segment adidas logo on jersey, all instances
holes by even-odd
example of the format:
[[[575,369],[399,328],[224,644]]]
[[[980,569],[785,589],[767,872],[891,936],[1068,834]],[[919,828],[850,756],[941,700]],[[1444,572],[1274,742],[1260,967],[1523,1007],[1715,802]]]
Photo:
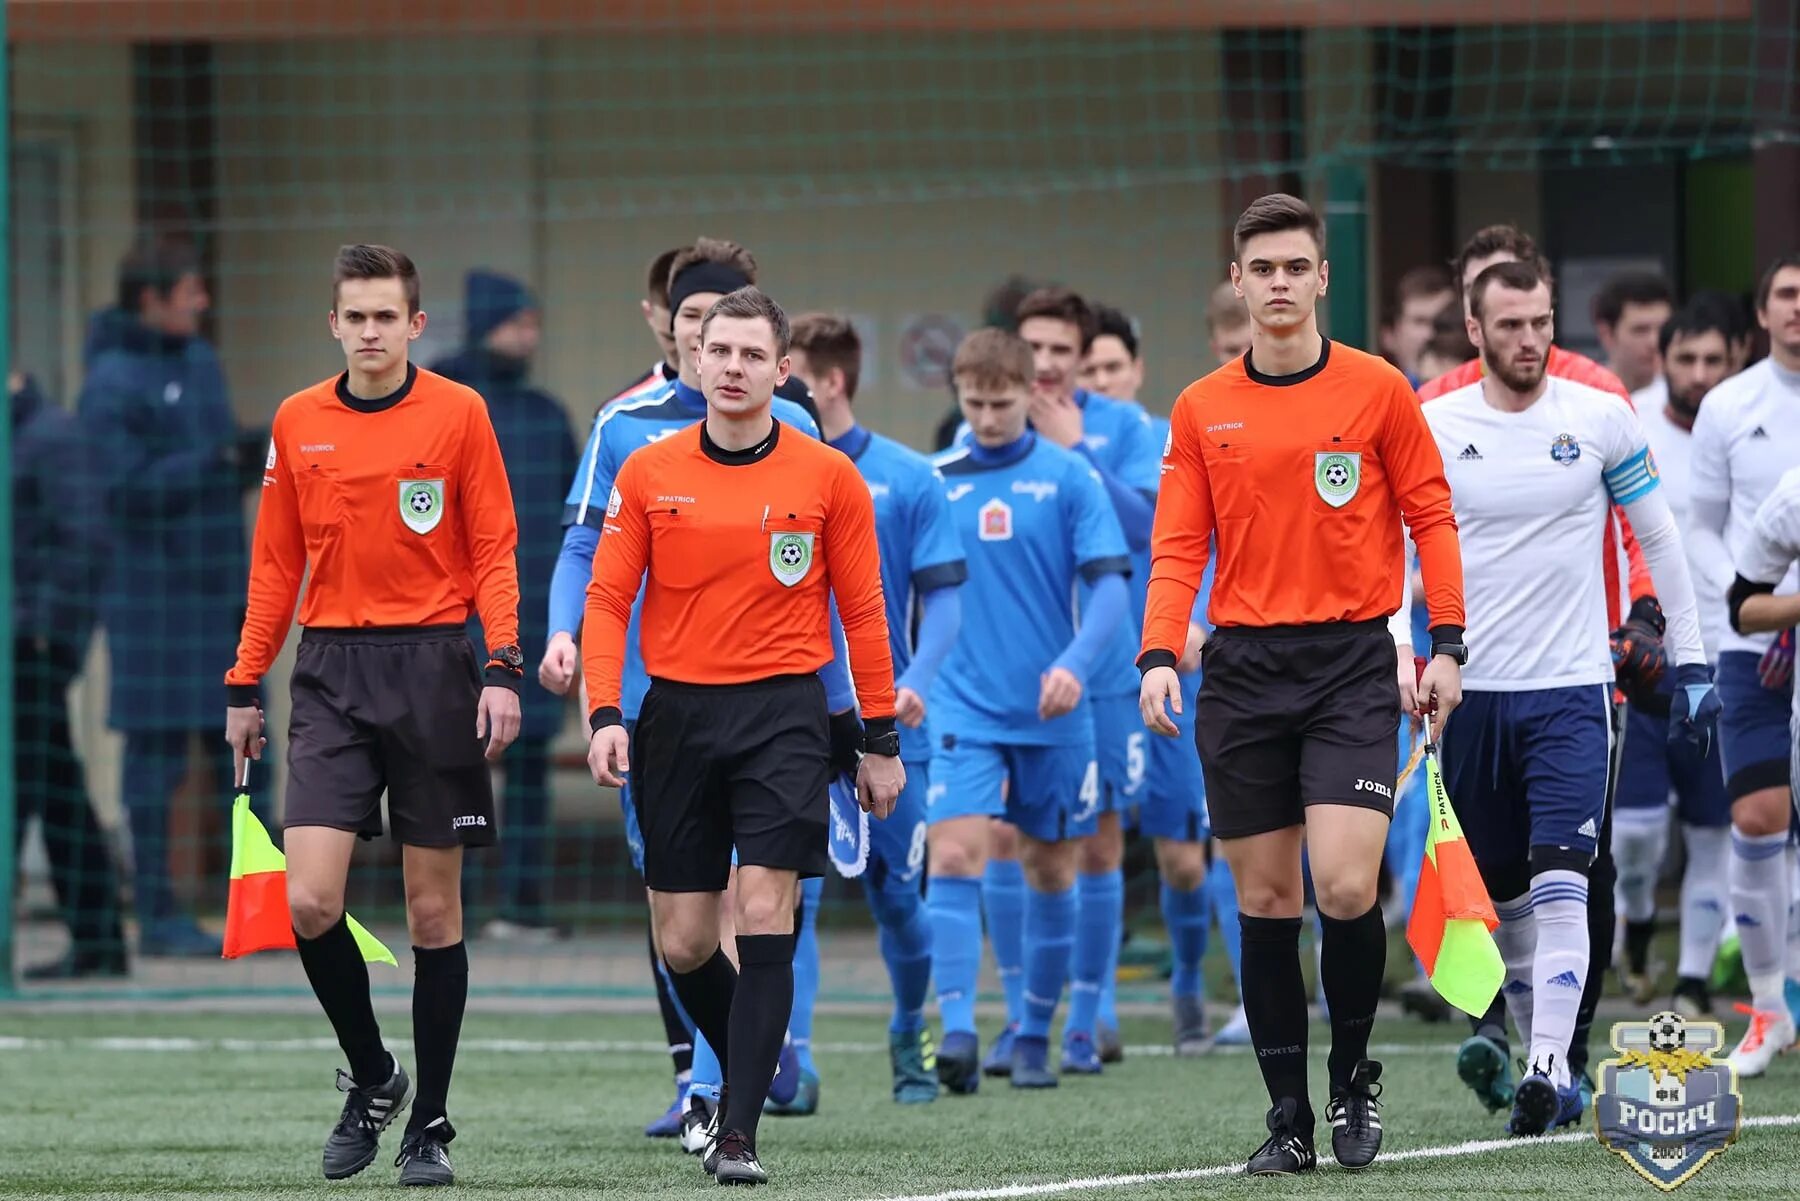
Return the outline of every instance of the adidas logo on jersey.
[[[1547,986],[1553,986],[1580,990],[1583,984],[1572,970],[1566,970],[1546,981]]]
[[[1482,460],[1483,456],[1472,442],[1464,448],[1457,457],[1459,461],[1477,461]]]
[[[1760,439],[1767,440],[1769,436],[1762,425],[1759,425],[1752,430],[1749,436],[1751,440]]]
[[[1597,837],[1597,831],[1596,824],[1591,817],[1582,823],[1578,828],[1578,833],[1583,836],[1591,838]]]

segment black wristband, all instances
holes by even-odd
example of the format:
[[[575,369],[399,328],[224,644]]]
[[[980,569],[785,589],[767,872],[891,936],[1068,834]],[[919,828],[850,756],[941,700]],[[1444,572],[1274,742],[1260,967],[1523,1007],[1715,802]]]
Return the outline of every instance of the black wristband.
[[[1179,656],[1167,650],[1154,649],[1143,652],[1135,662],[1141,674],[1158,667],[1175,668],[1179,661]]]
[[[245,707],[256,706],[260,704],[260,689],[258,684],[241,685],[227,684],[227,707]]]
[[[521,689],[523,675],[499,663],[489,663],[483,673],[483,686],[507,688],[517,694]]]
[[[592,713],[590,717],[590,727],[591,735],[605,728],[624,725],[621,710],[614,706],[603,706]]]
[[[865,754],[874,754],[888,756],[897,756],[900,749],[900,738],[895,718],[890,717],[867,719],[863,722],[863,739],[862,748]]]
[[[1443,624],[1429,627],[1428,633],[1433,643],[1462,644],[1465,640],[1465,628],[1461,626]]]

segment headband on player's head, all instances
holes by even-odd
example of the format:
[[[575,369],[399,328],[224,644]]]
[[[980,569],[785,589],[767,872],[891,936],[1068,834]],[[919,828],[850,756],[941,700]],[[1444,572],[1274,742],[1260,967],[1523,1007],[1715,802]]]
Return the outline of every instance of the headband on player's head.
[[[697,262],[685,268],[670,281],[669,309],[671,313],[678,312],[686,299],[695,294],[707,293],[728,294],[748,285],[752,281],[743,273],[731,265],[710,260]]]

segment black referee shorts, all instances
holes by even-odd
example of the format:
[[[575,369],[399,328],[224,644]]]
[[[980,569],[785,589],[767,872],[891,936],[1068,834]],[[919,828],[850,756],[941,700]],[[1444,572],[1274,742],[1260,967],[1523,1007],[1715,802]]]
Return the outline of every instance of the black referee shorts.
[[[1398,763],[1399,698],[1396,649],[1384,620],[1284,627],[1220,627],[1207,641],[1196,711],[1196,742],[1203,771],[1212,833],[1221,839],[1239,838],[1304,824],[1304,806],[1320,802],[1373,808],[1391,816]]]
[[[303,631],[290,684],[289,780],[282,826],[323,826],[355,832],[367,840],[383,833],[380,797],[387,793],[389,819],[396,842],[421,847],[488,846],[498,841],[497,819],[484,742],[475,735],[482,672],[464,625]]]
[[[823,685],[816,675],[784,676],[738,685],[694,685],[654,679],[642,703],[630,749],[631,787],[643,836],[645,885],[666,892],[717,892],[726,888],[735,846],[738,864],[792,870],[804,878],[824,875],[828,858],[829,720]]]

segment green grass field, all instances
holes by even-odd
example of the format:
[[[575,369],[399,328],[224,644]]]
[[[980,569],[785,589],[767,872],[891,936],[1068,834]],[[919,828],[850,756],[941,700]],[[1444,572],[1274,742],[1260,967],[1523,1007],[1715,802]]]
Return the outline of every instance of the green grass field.
[[[843,1201],[888,1197],[1078,1196],[1107,1199],[1292,1195],[1322,1197],[1652,1196],[1655,1192],[1591,1136],[1521,1141],[1482,1151],[1457,1144],[1500,1137],[1500,1119],[1485,1114],[1453,1076],[1450,1028],[1387,1018],[1376,1029],[1385,1071],[1386,1152],[1400,1154],[1355,1177],[1329,1166],[1303,1181],[1250,1180],[1231,1174],[1261,1138],[1264,1094],[1252,1059],[1239,1051],[1182,1061],[1156,1053],[1167,1031],[1161,1018],[1127,1018],[1124,1034],[1134,1053],[1099,1079],[1066,1080],[1055,1093],[1022,1095],[988,1080],[979,1095],[905,1109],[889,1101],[883,1017],[823,1015],[816,1030],[824,1086],[821,1113],[809,1119],[765,1119],[759,1143],[775,1196]],[[0,1197],[196,1196],[294,1198],[394,1186],[398,1130],[389,1131],[376,1164],[352,1181],[328,1186],[318,1172],[319,1149],[341,1102],[331,1083],[340,1056],[316,1014],[204,1014],[157,1006],[142,1013],[0,1013]],[[468,1018],[451,1101],[459,1184],[485,1198],[684,1197],[714,1187],[693,1159],[639,1131],[669,1100],[669,1060],[655,1045],[660,1026],[651,1014],[476,1013]],[[1685,1196],[1800,1196],[1800,1134],[1790,1125],[1757,1125],[1680,1191]],[[1789,1055],[1744,1091],[1748,1120],[1800,1114],[1800,1054]],[[1324,1087],[1323,1026],[1314,1024],[1314,1089]],[[384,1030],[397,1042],[409,1033],[404,1011],[384,1010]]]

